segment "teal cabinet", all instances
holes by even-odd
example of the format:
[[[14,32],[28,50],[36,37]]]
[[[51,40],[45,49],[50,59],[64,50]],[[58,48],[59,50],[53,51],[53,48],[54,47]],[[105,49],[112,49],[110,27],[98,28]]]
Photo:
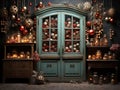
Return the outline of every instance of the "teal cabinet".
[[[52,60],[54,61],[48,60],[44,60],[40,63],[41,65],[40,66],[40,70],[43,71],[45,77],[46,76],[58,77],[58,72],[60,68],[59,69],[59,64],[57,60]]]
[[[39,54],[40,54],[41,60],[38,64],[38,71],[43,71],[44,75],[48,78],[55,78],[59,80],[71,80],[76,78],[77,79],[85,79],[85,17],[86,13],[81,11],[78,9],[74,7],[70,7],[63,5],[56,5],[58,6],[54,6],[46,7],[36,12],[35,13],[37,20],[37,41],[36,48]]]
[[[77,77],[81,77],[81,72],[82,74],[81,69],[82,69],[81,62],[77,60],[78,61],[70,61],[66,60],[62,63],[64,63],[63,66],[64,64],[63,69],[64,74],[63,72],[64,76],[65,77],[69,77],[73,76]]]

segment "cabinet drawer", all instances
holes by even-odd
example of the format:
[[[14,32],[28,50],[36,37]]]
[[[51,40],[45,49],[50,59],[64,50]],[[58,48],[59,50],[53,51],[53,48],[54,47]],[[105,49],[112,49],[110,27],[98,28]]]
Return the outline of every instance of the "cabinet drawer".
[[[30,78],[32,74],[33,66],[33,61],[29,61],[23,60],[25,61],[15,60],[9,60],[5,61],[4,59],[3,64],[3,77],[6,78]]]

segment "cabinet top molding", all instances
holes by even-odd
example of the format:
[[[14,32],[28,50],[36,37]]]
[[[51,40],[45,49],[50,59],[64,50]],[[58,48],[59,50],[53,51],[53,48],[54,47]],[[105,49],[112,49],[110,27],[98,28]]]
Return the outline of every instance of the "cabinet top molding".
[[[38,16],[39,15],[45,13],[49,11],[60,11],[58,12],[65,11],[69,11],[74,12],[80,14],[84,16],[87,16],[88,12],[87,10],[87,12],[80,9],[75,6],[71,5],[59,4],[54,4],[51,6],[49,6],[41,8],[41,9],[34,12],[34,15]]]

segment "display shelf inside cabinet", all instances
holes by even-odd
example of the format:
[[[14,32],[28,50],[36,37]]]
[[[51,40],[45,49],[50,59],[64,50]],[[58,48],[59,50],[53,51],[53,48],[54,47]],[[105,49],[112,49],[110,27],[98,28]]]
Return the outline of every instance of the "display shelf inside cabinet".
[[[99,50],[103,53],[101,54],[108,53],[109,50],[110,52],[110,47],[108,46],[88,46],[90,45],[86,46],[86,51],[87,49],[86,53],[87,57],[89,55],[95,54],[97,50]]]
[[[89,81],[89,77],[92,73],[92,76],[96,71],[99,76],[102,75],[104,75],[105,76],[109,74],[109,76],[109,78],[111,74],[112,76],[112,73],[116,74],[118,78],[119,68],[119,63],[120,65],[119,59],[118,61],[115,57],[115,52],[111,51],[110,52],[110,47],[108,46],[86,46],[86,63],[87,69],[86,67],[87,71],[87,77]]]
[[[93,74],[94,72],[98,72],[99,75],[103,75],[110,74],[111,75],[113,73],[117,75],[118,78],[118,72],[120,71],[118,71],[120,63],[120,61],[118,60],[91,60],[87,59],[87,72],[88,78],[91,73]]]
[[[33,58],[32,60],[34,49],[34,43],[5,43],[4,46],[4,59],[2,60],[3,64],[3,82],[5,82],[7,78],[26,78],[30,80],[32,74],[33,68]]]
[[[5,43],[4,46],[4,59],[9,59],[7,60],[11,59],[15,60],[14,59],[18,60],[17,59],[23,60],[22,59],[24,60],[25,59],[31,59],[33,55],[34,49],[35,44],[33,43]]]
[[[41,9],[35,12],[36,17],[37,21],[37,37],[36,35],[37,39],[36,47],[41,58],[40,62],[38,64],[38,71],[43,71],[45,76],[50,79],[51,78],[55,78],[55,79],[60,81],[65,80],[63,81],[68,81],[72,80],[76,78],[76,80],[85,79],[85,55],[85,20],[87,13],[82,11],[76,7],[62,4],[53,4],[53,5]]]

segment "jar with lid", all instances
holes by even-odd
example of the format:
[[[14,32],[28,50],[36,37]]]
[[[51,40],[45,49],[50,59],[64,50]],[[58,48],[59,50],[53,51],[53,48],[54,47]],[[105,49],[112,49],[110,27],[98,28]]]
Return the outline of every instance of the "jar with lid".
[[[14,50],[13,49],[11,58],[18,58],[18,55],[16,50]]]
[[[115,53],[112,54],[112,59],[115,59],[116,57]]]
[[[101,59],[102,57],[101,51],[99,50],[97,50],[96,55],[96,59]]]
[[[26,53],[26,58],[29,59],[30,59],[30,52],[28,50]]]
[[[88,55],[88,59],[92,59],[92,55]]]
[[[99,80],[99,78],[97,72],[94,72],[93,77],[93,84],[98,84]]]
[[[109,50],[108,55],[108,59],[112,59],[112,54]]]
[[[117,84],[117,78],[116,74],[112,73],[111,76],[111,84]]]
[[[11,54],[9,53],[7,53],[7,59],[10,59],[11,58]]]
[[[93,83],[93,76],[91,72],[88,77],[88,81],[89,85],[91,83]]]
[[[108,54],[106,52],[103,57],[103,60],[107,60],[108,58]]]
[[[22,52],[20,52],[20,58],[25,58],[25,54],[22,50]]]
[[[94,46],[94,41],[92,37],[90,40],[90,46]]]
[[[102,85],[103,83],[103,75],[100,75],[99,80],[99,84]]]

